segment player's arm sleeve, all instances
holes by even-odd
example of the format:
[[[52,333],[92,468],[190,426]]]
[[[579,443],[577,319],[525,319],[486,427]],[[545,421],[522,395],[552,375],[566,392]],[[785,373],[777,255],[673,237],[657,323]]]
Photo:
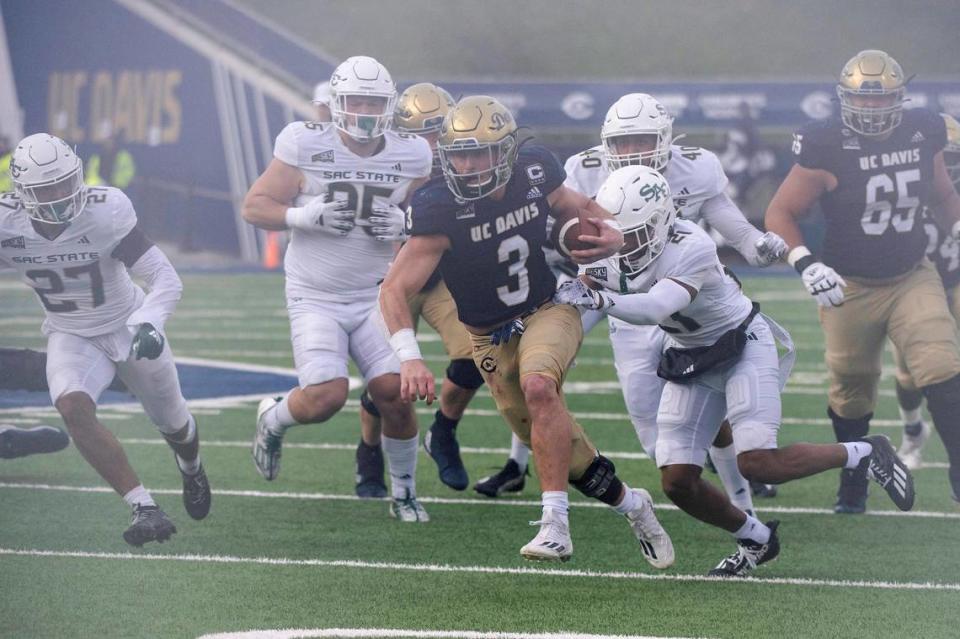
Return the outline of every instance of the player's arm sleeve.
[[[151,246],[129,269],[131,273],[146,284],[148,292],[141,306],[129,316],[126,323],[127,327],[135,327],[146,321],[162,332],[166,321],[172,314],[182,295],[183,285],[176,271],[164,253],[157,246]]]
[[[762,232],[754,227],[744,216],[736,204],[726,193],[720,192],[705,201],[702,205],[700,211],[703,219],[732,245],[751,264],[757,264],[757,257],[755,243],[762,236]]]
[[[295,167],[299,165],[299,154],[298,135],[303,126],[303,122],[294,122],[286,126],[276,138],[274,148],[274,157],[287,164]]]
[[[814,123],[803,127],[794,134],[791,149],[796,163],[807,169],[821,169],[832,172],[829,160],[830,156],[829,149],[820,141],[822,124]]]
[[[632,324],[651,325],[660,324],[673,314],[687,307],[693,301],[689,290],[671,278],[665,278],[656,283],[647,293],[621,295],[608,292],[607,296],[611,302],[609,307],[603,309],[610,315],[616,318]]]

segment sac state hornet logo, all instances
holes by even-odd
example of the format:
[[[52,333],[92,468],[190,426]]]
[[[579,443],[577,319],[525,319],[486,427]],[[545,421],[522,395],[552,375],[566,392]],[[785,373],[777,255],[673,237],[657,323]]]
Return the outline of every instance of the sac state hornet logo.
[[[325,151],[311,155],[311,162],[319,162],[332,163],[335,161],[334,154],[334,150],[329,150]]]
[[[19,236],[10,238],[0,241],[0,248],[8,248],[25,249],[25,240],[24,236]]]
[[[18,166],[11,158],[10,166],[9,170],[11,175],[14,179],[19,178],[25,168]]]

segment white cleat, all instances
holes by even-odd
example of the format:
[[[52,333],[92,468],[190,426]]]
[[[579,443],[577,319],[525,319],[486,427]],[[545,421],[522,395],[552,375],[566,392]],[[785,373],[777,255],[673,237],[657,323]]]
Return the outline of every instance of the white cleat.
[[[652,499],[648,491],[641,489],[631,489],[641,501],[641,506],[627,513],[626,516],[643,553],[648,563],[659,569],[666,569],[674,563],[675,557],[674,550],[671,539],[658,520],[654,512]]]
[[[539,525],[540,529],[537,535],[527,544],[521,548],[520,553],[524,559],[535,561],[557,561],[566,562],[571,558],[573,549],[572,541],[569,532],[569,526],[566,520],[549,508],[546,508],[542,520],[529,522],[533,525]]]
[[[919,434],[911,436],[907,433],[905,425],[901,446],[897,453],[901,460],[909,470],[916,470],[922,466],[922,450],[930,436],[931,432],[931,427],[922,419],[919,423],[921,428]]]
[[[414,522],[425,523],[430,521],[430,517],[415,496],[411,496],[408,491],[406,498],[402,499],[394,498],[391,503],[389,512],[391,516],[402,522],[410,523]]]
[[[281,398],[265,398],[258,404],[256,430],[252,448],[252,454],[255,465],[259,473],[267,480],[273,480],[279,475],[282,440],[282,435],[278,435],[269,430],[263,418],[264,414],[279,402]]]

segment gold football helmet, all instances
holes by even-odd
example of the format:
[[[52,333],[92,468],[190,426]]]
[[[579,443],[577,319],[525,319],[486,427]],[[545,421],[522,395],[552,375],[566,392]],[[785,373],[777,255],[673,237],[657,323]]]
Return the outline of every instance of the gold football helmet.
[[[509,181],[519,149],[516,123],[510,111],[495,98],[488,96],[470,96],[459,101],[449,112],[443,121],[438,142],[438,152],[443,173],[449,188],[458,198],[469,201],[480,199],[495,191]]]
[[[431,83],[420,83],[408,87],[399,97],[393,118],[393,128],[401,132],[418,135],[427,140],[433,153],[433,176],[440,175],[439,157],[436,152],[437,141],[442,123],[445,116],[456,103],[446,90]]]
[[[867,136],[885,135],[901,124],[906,82],[901,66],[888,54],[879,50],[864,50],[849,60],[843,67],[837,89],[841,105],[841,117],[844,125],[857,133]]]
[[[943,150],[944,156],[944,161],[949,175],[955,187],[960,189],[960,122],[950,115],[943,113],[942,116],[946,124],[947,136],[947,144]]]

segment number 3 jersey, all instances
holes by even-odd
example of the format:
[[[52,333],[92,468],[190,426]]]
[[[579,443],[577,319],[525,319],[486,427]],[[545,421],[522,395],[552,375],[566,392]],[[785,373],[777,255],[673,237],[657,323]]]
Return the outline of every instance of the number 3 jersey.
[[[285,256],[286,292],[288,298],[300,297],[333,302],[376,300],[379,286],[396,251],[393,243],[376,241],[368,220],[373,207],[387,203],[399,205],[406,200],[410,186],[416,180],[430,175],[433,156],[428,143],[418,136],[390,131],[385,131],[383,148],[371,157],[356,156],[342,141],[338,131],[331,123],[295,122],[286,126],[276,139],[274,156],[281,161],[300,170],[303,177],[300,192],[293,203],[300,207],[319,195],[327,201],[342,200],[355,215],[355,226],[346,236],[340,237],[320,231],[292,228],[290,243]]]
[[[884,141],[861,136],[846,128],[838,118],[807,124],[794,135],[793,149],[797,163],[804,168],[825,170],[837,178],[838,187],[820,196],[820,203],[826,222],[822,260],[842,275],[876,278],[894,277],[910,270],[923,258],[928,242],[923,226],[922,213],[932,193],[934,156],[946,145],[946,130],[943,118],[927,109],[905,110],[900,124]]]
[[[124,263],[124,240],[136,228],[137,218],[131,202],[121,190],[108,187],[89,188],[85,207],[54,240],[47,239],[38,233],[14,193],[0,193],[0,262],[15,268],[24,282],[36,292],[45,310],[44,333],[61,332],[90,337],[107,334],[124,325],[128,317],[141,306],[145,295],[142,289],[133,282]]]
[[[699,291],[687,307],[672,315],[659,326],[681,346],[687,348],[712,345],[728,330],[739,325],[752,309],[751,301],[742,292],[737,282],[726,273],[717,255],[716,245],[706,232],[694,223],[686,220],[677,220],[659,257],[643,271],[633,276],[621,271],[618,258],[608,258],[581,269],[591,280],[618,294],[647,293],[659,281],[668,277]]]

